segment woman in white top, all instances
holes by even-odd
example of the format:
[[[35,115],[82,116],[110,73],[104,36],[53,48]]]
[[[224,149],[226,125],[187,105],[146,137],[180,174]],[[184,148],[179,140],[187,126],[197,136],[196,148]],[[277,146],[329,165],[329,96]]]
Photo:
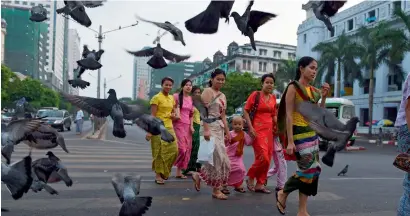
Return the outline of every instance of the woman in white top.
[[[410,151],[410,133],[409,129],[410,121],[410,73],[409,73],[404,84],[403,89],[402,98],[395,125],[398,129],[398,151],[402,153]],[[398,216],[402,216],[409,215],[410,209],[410,174],[406,172],[403,183],[404,191],[403,195],[400,200],[397,213]]]

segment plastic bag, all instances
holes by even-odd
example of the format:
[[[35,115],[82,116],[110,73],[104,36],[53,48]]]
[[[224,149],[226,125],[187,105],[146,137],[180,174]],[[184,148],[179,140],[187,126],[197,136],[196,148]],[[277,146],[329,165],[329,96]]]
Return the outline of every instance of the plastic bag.
[[[200,144],[198,152],[198,156],[197,163],[214,165],[213,160],[213,153],[215,148],[215,144],[214,141],[215,141],[214,137],[210,137],[210,139],[209,141],[205,140],[204,136],[201,136],[200,139]]]

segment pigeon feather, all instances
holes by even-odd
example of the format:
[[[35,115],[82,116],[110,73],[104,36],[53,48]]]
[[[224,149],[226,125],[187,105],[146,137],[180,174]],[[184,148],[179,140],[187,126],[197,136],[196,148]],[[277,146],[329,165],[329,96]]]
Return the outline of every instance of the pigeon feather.
[[[12,196],[14,200],[20,199],[24,194],[28,192],[33,181],[31,174],[31,164],[32,160],[30,155],[23,158],[23,159],[8,166],[2,163],[1,166],[1,179]]]

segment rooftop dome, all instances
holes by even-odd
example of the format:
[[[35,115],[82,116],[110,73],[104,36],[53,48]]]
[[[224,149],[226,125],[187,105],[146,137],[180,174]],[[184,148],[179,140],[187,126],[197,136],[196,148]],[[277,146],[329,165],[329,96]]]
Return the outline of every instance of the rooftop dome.
[[[238,46],[238,44],[234,41],[230,43],[229,46]]]
[[[223,57],[223,53],[222,52],[218,50],[214,55],[222,55]]]
[[[210,58],[209,60],[208,56],[207,58],[202,61],[204,62],[212,62]]]

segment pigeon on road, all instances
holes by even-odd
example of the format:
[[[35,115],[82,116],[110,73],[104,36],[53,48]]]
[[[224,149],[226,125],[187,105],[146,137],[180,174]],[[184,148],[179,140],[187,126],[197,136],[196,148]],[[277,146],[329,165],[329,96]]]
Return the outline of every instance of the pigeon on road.
[[[13,198],[16,200],[21,198],[29,190],[33,180],[31,170],[31,164],[32,160],[31,156],[27,156],[23,158],[23,159],[8,166],[3,163],[1,165],[1,181],[3,182]]]
[[[338,176],[343,175],[344,177],[346,173],[347,173],[349,165],[347,165],[342,169],[344,170],[341,170],[338,174]]]
[[[25,140],[35,141],[35,140],[31,133],[38,129],[43,123],[41,119],[23,119],[17,120],[11,122],[7,125],[1,123],[1,134],[2,156],[6,159],[6,163],[10,165],[11,155],[14,150],[14,146]]]
[[[108,92],[109,95],[107,99],[100,99],[88,97],[79,96],[67,94],[62,92],[62,96],[69,102],[75,106],[79,107],[89,113],[94,115],[98,117],[104,117],[111,116],[114,122],[113,133],[115,137],[123,138],[126,136],[126,132],[124,128],[124,118],[128,120],[134,120],[144,113],[141,112],[142,108],[138,106],[129,106],[119,101],[118,101],[116,93],[114,89],[110,89]]]
[[[95,50],[89,51],[88,47],[89,46],[85,45],[83,47],[83,54],[82,52],[83,59],[77,61],[77,64],[85,69],[94,70],[96,70],[102,67],[102,65],[98,62],[104,52],[102,49],[97,52]]]
[[[136,14],[137,19],[138,19],[142,21],[150,23],[169,32],[173,35],[175,41],[180,41],[184,46],[186,45],[184,40],[182,31],[174,25],[168,21],[166,21],[163,23],[150,21],[140,17],[137,15]]]
[[[173,135],[169,133],[167,129],[165,127],[163,122],[159,119],[152,116],[152,115],[145,114],[140,116],[140,117],[136,119],[136,123],[139,127],[155,136],[157,135],[161,135],[161,139],[165,141],[170,143],[174,141],[175,139]]]
[[[228,1],[215,1],[213,0],[208,6],[205,11],[204,11],[192,18],[186,21],[185,24],[186,29],[192,33],[199,34],[213,34],[218,31],[219,23],[219,18],[226,18],[225,22],[229,24],[229,15],[234,3],[234,0]]]
[[[318,135],[329,141],[335,141],[330,144],[325,155],[322,158],[322,162],[328,166],[332,167],[334,162],[335,153],[344,149],[356,129],[359,120],[356,116],[352,118],[345,124],[338,120],[333,113],[325,108],[320,107],[316,104],[310,102],[304,101],[298,104],[297,110],[301,115],[307,119],[311,128],[318,133]]]
[[[331,22],[330,21],[330,17],[334,16],[338,11],[347,1],[343,1],[337,0],[339,1],[315,1],[313,4],[313,11],[317,19],[321,20],[325,24],[327,28],[331,33],[332,34],[334,34],[334,27],[333,27]]]
[[[56,147],[59,145],[66,153],[70,153],[66,147],[64,137],[55,129],[48,125],[42,124],[39,128],[29,134],[34,138],[35,141],[29,140],[25,141],[25,142],[29,147],[37,149],[51,149]]]
[[[251,7],[252,7],[254,2],[255,1],[251,0],[247,8],[242,16],[241,16],[236,12],[232,12],[231,17],[233,17],[238,28],[242,33],[244,35],[250,38],[250,42],[252,46],[252,47],[256,52],[256,47],[255,43],[254,34],[260,26],[261,26],[276,16],[275,14],[259,11],[251,11]]]
[[[65,6],[62,8],[56,10],[57,14],[59,14],[63,13],[66,17],[70,16],[72,18],[77,22],[82,25],[86,27],[90,27],[92,23],[85,10],[85,8],[82,2],[83,1],[64,1]]]
[[[31,15],[29,19],[34,22],[42,22],[48,19],[47,16],[47,10],[42,6],[44,5],[40,4],[36,6],[33,6],[30,11]]]
[[[140,216],[145,214],[148,210],[152,203],[152,197],[144,197],[136,196],[140,194],[141,175],[129,175],[123,176],[122,174],[116,173],[113,177],[111,182],[119,199],[122,204],[119,214],[121,216]]]
[[[160,42],[159,44],[158,42],[157,47],[148,49],[146,49],[134,52],[130,51],[127,50],[127,52],[133,55],[138,57],[147,56],[152,56],[152,58],[146,63],[150,66],[155,69],[159,69],[163,68],[167,66],[167,64],[164,58],[170,61],[175,62],[181,62],[191,57],[189,55],[183,56],[178,55],[171,52],[161,47]]]

